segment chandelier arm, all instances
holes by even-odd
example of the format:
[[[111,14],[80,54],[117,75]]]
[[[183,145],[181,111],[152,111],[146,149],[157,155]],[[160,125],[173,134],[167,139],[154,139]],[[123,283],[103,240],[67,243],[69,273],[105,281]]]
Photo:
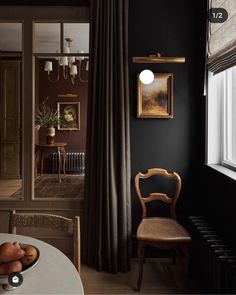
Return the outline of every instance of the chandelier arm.
[[[73,86],[75,83],[75,76],[71,76],[71,82]]]
[[[48,78],[50,82],[54,83],[58,81],[59,81],[60,76],[59,69],[59,62],[58,64],[58,68],[57,77],[54,81],[50,76],[50,72],[48,72]]]
[[[65,80],[68,78],[68,70],[67,69],[68,67],[63,65],[63,76]]]
[[[82,64],[81,60],[79,60],[79,80],[84,83],[88,82],[88,80],[86,80],[82,79],[81,74],[81,68],[82,68],[81,64]]]

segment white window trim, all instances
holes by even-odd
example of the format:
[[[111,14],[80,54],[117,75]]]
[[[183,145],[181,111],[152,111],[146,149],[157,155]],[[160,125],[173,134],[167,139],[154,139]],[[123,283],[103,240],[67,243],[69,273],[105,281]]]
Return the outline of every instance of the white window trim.
[[[228,135],[229,137],[231,133],[232,135],[232,125],[227,123],[229,122],[227,121],[232,121],[232,113],[230,110],[232,106],[232,102],[233,98],[232,89],[231,85],[233,85],[232,73],[229,73],[227,70],[225,74],[224,88],[225,90],[223,100],[223,111],[224,115],[223,126],[223,138],[222,147],[221,164],[224,165],[228,166],[229,168],[236,169],[236,163],[231,161],[227,159],[227,155],[232,155],[232,145],[230,146],[227,145],[228,141]]]
[[[208,94],[206,103],[207,103],[206,133],[206,141],[207,145],[206,154],[206,163],[208,166],[233,179],[236,180],[236,165],[230,161],[226,160],[226,137],[229,130],[227,124],[226,115],[222,116],[222,112],[226,112],[228,106],[226,98],[231,93],[227,93],[225,85],[226,81],[230,84],[230,79],[232,79],[232,75],[228,75],[227,80],[225,76],[229,73],[223,72],[219,74],[218,79],[217,76],[214,82],[212,79],[213,74],[210,71],[208,74]],[[231,97],[232,100],[232,94]]]
[[[207,108],[207,116],[206,137],[207,147],[206,164],[220,164],[221,158],[221,153],[220,155],[221,147],[221,137],[222,133],[221,129],[222,123],[222,118],[220,110],[221,106],[220,102],[220,98],[223,94],[222,91],[223,87],[221,87],[220,83],[216,83],[211,79],[213,75],[210,71],[208,77],[208,85]]]
[[[226,175],[226,176],[231,178],[232,179],[236,181],[236,172],[231,169],[228,168],[224,166],[216,164],[206,164],[206,165],[219,172],[222,174]]]

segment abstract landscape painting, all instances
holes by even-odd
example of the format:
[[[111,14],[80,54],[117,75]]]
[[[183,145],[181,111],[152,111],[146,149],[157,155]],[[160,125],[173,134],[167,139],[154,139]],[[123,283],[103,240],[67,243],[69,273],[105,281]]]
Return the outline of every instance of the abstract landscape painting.
[[[173,118],[173,73],[156,73],[154,76],[154,81],[150,84],[143,84],[138,78],[138,105],[137,116],[140,118]]]

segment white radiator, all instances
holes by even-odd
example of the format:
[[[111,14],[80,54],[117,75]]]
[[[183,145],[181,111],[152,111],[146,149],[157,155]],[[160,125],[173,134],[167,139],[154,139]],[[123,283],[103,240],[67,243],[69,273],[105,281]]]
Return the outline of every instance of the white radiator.
[[[66,172],[78,173],[79,174],[84,174],[85,170],[85,153],[83,152],[69,152],[65,154],[67,155],[66,163]],[[55,151],[52,156],[52,167],[53,173],[57,173],[58,169],[58,155]]]

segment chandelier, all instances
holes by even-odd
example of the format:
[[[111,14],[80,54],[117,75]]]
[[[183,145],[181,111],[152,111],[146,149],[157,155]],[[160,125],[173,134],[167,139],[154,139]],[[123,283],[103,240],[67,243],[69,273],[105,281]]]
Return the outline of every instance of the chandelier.
[[[75,83],[76,75],[78,75],[80,81],[85,83],[89,81],[84,79],[83,79],[81,74],[82,70],[82,61],[86,60],[85,59],[85,56],[75,56],[77,57],[70,55],[66,56],[63,56],[54,58],[57,60],[57,76],[55,80],[52,79],[50,74],[53,70],[53,62],[51,61],[46,61],[44,66],[44,70],[48,73],[48,77],[49,81],[53,83],[59,81],[60,77],[60,72],[61,72],[60,68],[62,68],[62,75],[64,79],[66,79],[70,78],[72,84],[74,85]],[[64,53],[66,54],[70,54],[71,42],[74,41],[70,38],[65,38],[65,39],[68,44],[69,45],[64,48]],[[87,57],[87,59],[85,69],[87,72],[89,68],[89,61]],[[78,53],[82,54],[84,51],[79,49]]]

